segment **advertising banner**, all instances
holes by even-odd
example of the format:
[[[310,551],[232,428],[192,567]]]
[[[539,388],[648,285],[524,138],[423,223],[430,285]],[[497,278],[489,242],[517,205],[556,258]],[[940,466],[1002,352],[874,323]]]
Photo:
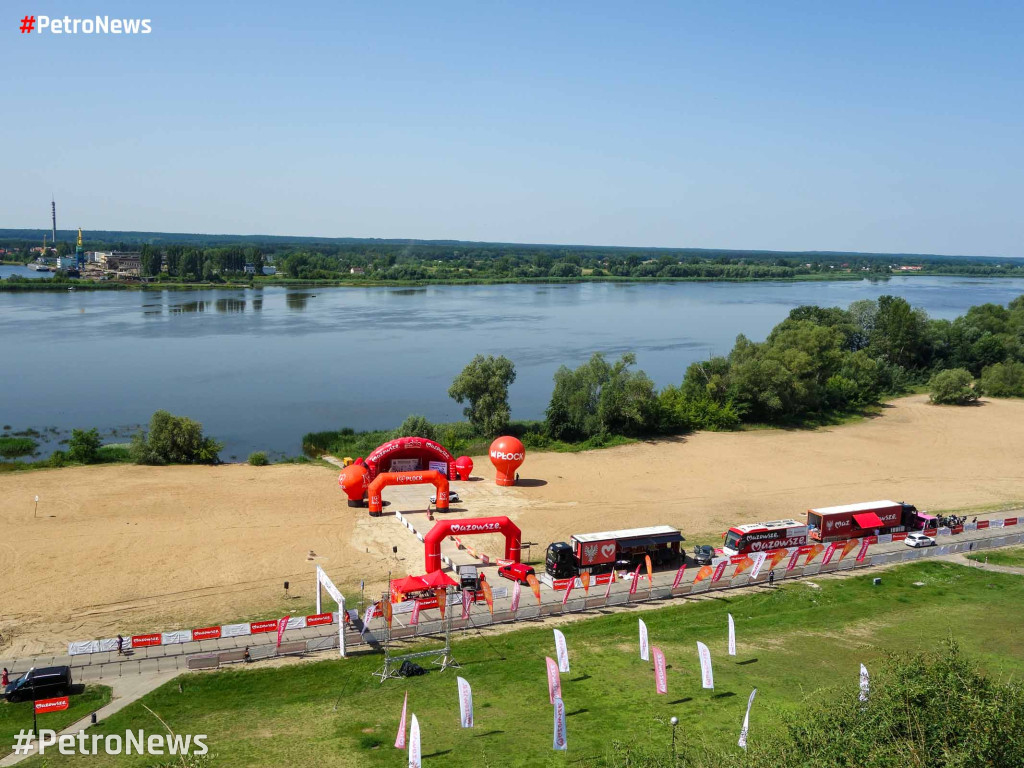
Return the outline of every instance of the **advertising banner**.
[[[769,570],[774,569],[782,560],[786,558],[789,553],[788,549],[776,549],[769,552],[768,563]]]
[[[637,591],[639,580],[639,575],[642,564],[637,566],[637,567],[633,575],[629,590],[629,595],[634,595]]]
[[[721,579],[729,562],[729,558],[720,558],[718,562],[714,567],[714,571],[711,578],[711,582],[714,583]]]
[[[193,641],[207,640],[212,639],[219,639],[222,635],[222,627],[208,627],[206,628],[194,629],[191,634]]]
[[[488,581],[483,581],[481,586],[488,609],[490,614],[493,615],[493,593]]]
[[[753,565],[750,578],[753,580],[757,578],[762,568],[768,557],[768,552],[759,552],[754,554],[753,559]]]
[[[408,698],[408,692],[406,692],[404,699],[401,715],[399,727],[394,746],[397,749],[406,749],[406,722]]]
[[[581,584],[584,590],[587,595],[589,594],[589,589],[591,576],[590,572],[583,572],[580,577]]]
[[[560,677],[557,663],[549,657],[545,657],[549,691],[549,700],[553,705],[557,697],[561,697]]]
[[[867,702],[869,697],[870,678],[869,673],[865,665],[861,664],[860,667],[860,687],[859,700],[862,702]]]
[[[676,589],[679,585],[681,581],[687,566],[685,561],[682,566],[678,569],[674,577],[672,585],[672,590]]]
[[[553,732],[553,750],[567,750],[566,729],[566,714],[563,700],[559,696],[553,700],[553,713],[554,717]]]
[[[416,715],[412,713],[409,737],[409,755],[408,768],[422,768],[420,733],[419,725]]]
[[[649,583],[649,589],[653,589],[653,569],[651,560],[650,555],[645,555],[645,559],[644,562],[646,567],[646,571]]]
[[[861,545],[856,558],[856,562],[862,562],[865,558],[868,548],[872,542],[870,537],[865,537],[862,541]]]
[[[656,646],[651,649],[653,654],[655,675],[656,689],[656,694],[667,694],[667,676],[666,663],[664,653]]]
[[[538,604],[542,603],[541,602],[540,585],[536,577],[532,574],[527,576],[527,581],[531,588]]]
[[[457,677],[457,682],[459,697],[461,727],[466,728],[472,728],[474,723],[473,716],[473,708],[472,693],[470,685],[463,677]]]
[[[640,658],[645,661],[649,661],[649,646],[648,631],[645,622],[641,619],[639,620],[639,644]]]
[[[713,672],[710,652],[707,646],[701,642],[697,642],[698,652],[701,666],[702,676],[702,687],[705,689],[714,689]]]
[[[614,540],[607,540],[585,544],[581,547],[580,556],[580,565],[585,567],[594,565],[611,563],[615,561],[616,549],[616,544]]]
[[[832,558],[838,546],[838,542],[831,542],[826,549],[822,561],[822,566],[828,565]]]
[[[839,558],[839,563],[858,545],[855,539],[850,539],[845,541],[842,547]]]
[[[277,640],[276,645],[279,647],[281,644],[284,632],[287,628],[289,616],[285,616],[277,621]]]
[[[745,555],[738,561],[736,569],[733,574],[734,579],[753,565],[754,561],[749,555]]]
[[[573,582],[570,582],[565,590],[562,601],[563,608],[566,604],[573,588]]]
[[[748,700],[747,708],[738,742],[739,746],[746,750],[747,746],[747,739],[749,728],[749,716],[751,707],[758,689],[754,688]]]
[[[814,544],[806,546],[807,552],[807,557],[804,563],[805,566],[811,563],[814,558],[826,548],[821,544]]]
[[[511,604],[511,612],[515,615],[518,610],[521,594],[521,585],[519,581],[516,581],[513,586]]]
[[[462,619],[468,619],[470,615],[470,607],[472,600],[470,590],[464,589],[462,591]]]
[[[612,584],[616,581],[616,573],[613,568],[611,572],[610,577],[607,583],[604,598],[606,600],[609,598]]]
[[[158,633],[154,634],[148,634],[132,636],[130,646],[131,648],[135,648],[155,646],[161,645],[162,635]]]
[[[62,697],[38,700],[34,702],[34,711],[38,714],[55,711],[67,710],[69,706],[69,699],[67,695]]]
[[[570,673],[570,668],[566,641],[563,633],[557,629],[553,630],[554,635],[559,672],[564,673]]]
[[[410,619],[410,626],[417,626],[419,622],[420,610],[421,610],[420,601],[416,600],[414,603],[413,608]]]
[[[713,573],[712,567],[708,565],[709,566],[702,566],[698,571],[695,578],[694,583],[698,583],[704,579],[710,577]]]
[[[730,612],[728,615],[728,653],[731,657],[736,655],[736,650],[735,631],[734,620]]]
[[[803,547],[798,547],[793,549],[786,568],[787,571],[792,571],[796,566],[798,560],[802,553]]]

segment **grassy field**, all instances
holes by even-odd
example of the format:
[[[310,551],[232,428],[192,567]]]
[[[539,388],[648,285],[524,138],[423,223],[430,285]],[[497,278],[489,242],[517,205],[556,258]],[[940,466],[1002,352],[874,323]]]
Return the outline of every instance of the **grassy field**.
[[[111,689],[105,686],[89,685],[79,694],[70,696],[70,705],[67,710],[48,713],[38,716],[38,727],[58,731],[95,711],[108,703],[111,697]],[[10,753],[14,742],[14,735],[23,729],[33,727],[32,702],[19,702],[15,704],[0,701],[0,758]]]
[[[967,555],[968,559],[978,562],[987,562],[995,565],[1024,568],[1024,547],[1000,549]]]
[[[440,766],[602,765],[619,738],[669,745],[668,717],[680,717],[679,738],[733,749],[751,688],[760,689],[751,720],[751,740],[777,726],[782,715],[806,705],[820,689],[843,685],[855,691],[859,664],[875,665],[887,651],[937,649],[944,638],[954,638],[991,676],[1019,680],[1024,672],[1024,578],[938,562],[921,562],[882,572],[882,585],[873,587],[869,576],[813,583],[805,581],[744,595],[722,595],[654,610],[619,613],[564,625],[573,670],[561,678],[568,715],[568,753],[551,751],[551,719],[543,657],[554,654],[551,629],[535,627],[498,635],[456,640],[455,654],[463,666],[459,673],[473,685],[476,728],[459,729],[455,673],[448,672],[381,684],[369,674],[380,665],[378,655],[273,669],[253,667],[185,677],[182,694],[175,680],[142,699],[179,734],[207,734],[215,765],[399,766],[407,759],[392,747],[403,696],[408,690],[410,710],[420,718],[425,763]],[[661,647],[668,660],[668,696],[655,696],[652,666],[637,657],[637,617],[647,622],[652,644]],[[159,729],[159,724],[137,702],[100,725],[95,733],[123,733],[127,728]],[[47,765],[149,765],[153,759],[53,756]],[[709,644],[715,663],[715,691],[702,690],[695,644],[699,639]],[[737,626],[738,656],[726,656],[726,614],[732,612]],[[37,757],[26,765],[43,765]]]

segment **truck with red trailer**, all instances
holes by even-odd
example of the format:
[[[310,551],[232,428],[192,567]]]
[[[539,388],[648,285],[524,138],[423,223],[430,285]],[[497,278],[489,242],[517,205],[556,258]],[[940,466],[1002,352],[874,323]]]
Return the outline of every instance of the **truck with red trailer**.
[[[650,555],[653,566],[677,562],[681,554],[680,543],[685,540],[679,530],[666,525],[660,525],[641,528],[572,535],[569,542],[555,542],[548,546],[545,561],[545,572],[554,579],[567,579],[575,577],[584,572],[599,574],[607,573],[617,566],[621,568],[634,568],[645,560],[645,556]]]
[[[875,535],[895,534],[926,527],[931,516],[920,514],[914,505],[888,500],[882,500],[807,510],[807,522],[810,538],[815,541],[830,542]]]
[[[732,527],[726,532],[723,550],[725,554],[731,556],[807,545],[808,531],[807,525],[792,519],[747,524]]]

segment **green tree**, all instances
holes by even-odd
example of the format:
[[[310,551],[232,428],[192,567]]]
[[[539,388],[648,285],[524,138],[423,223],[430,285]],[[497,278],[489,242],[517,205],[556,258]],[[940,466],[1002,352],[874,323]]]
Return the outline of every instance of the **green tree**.
[[[569,440],[614,434],[637,435],[652,431],[657,427],[659,409],[653,383],[644,372],[629,370],[635,363],[635,355],[625,354],[615,364],[609,364],[601,353],[595,353],[589,361],[574,369],[563,366],[556,371],[554,378],[555,385],[546,414],[546,432],[555,439]]]
[[[961,368],[940,371],[932,377],[929,383],[931,402],[938,404],[964,405],[978,400],[979,392],[972,386],[973,378],[968,370]]]
[[[140,257],[142,274],[148,276],[155,276],[160,274],[162,263],[162,256],[159,249],[149,244],[144,244],[141,248]]]
[[[159,410],[152,415],[148,434],[139,433],[133,436],[131,446],[131,457],[138,464],[214,464],[219,462],[218,452],[223,449],[223,444],[203,435],[202,424],[186,417],[177,417],[164,410]]]
[[[498,357],[477,355],[454,380],[448,392],[449,396],[460,404],[468,403],[463,412],[472,425],[485,435],[496,435],[507,428],[511,415],[508,399],[508,388],[515,381],[516,375],[514,364],[502,355]]]
[[[93,428],[88,430],[73,429],[69,442],[68,449],[69,456],[72,461],[85,464],[95,463],[99,457],[99,451],[101,444],[101,439],[97,429]]]
[[[1024,363],[1012,360],[1004,363],[999,363],[986,367],[982,372],[978,387],[984,394],[994,397],[1024,397]]]
[[[409,415],[405,419],[393,434],[393,439],[408,436],[412,436],[421,437],[432,440],[437,440],[437,427],[423,416],[417,415]]]
[[[891,296],[883,296],[878,299],[878,306],[870,336],[870,346],[873,353],[887,362],[909,369],[922,367],[927,364],[929,353],[928,324],[927,315],[921,310],[915,310],[905,299]]]

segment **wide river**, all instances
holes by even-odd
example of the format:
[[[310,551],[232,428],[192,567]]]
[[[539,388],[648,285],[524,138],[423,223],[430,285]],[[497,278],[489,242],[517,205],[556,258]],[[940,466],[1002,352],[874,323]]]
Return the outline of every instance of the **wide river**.
[[[613,357],[631,350],[658,386],[680,382],[689,362],[728,352],[739,332],[759,341],[796,305],[846,306],[856,300],[894,293],[938,318],[953,318],[975,303],[1005,303],[1024,292],[1024,280],[911,277],[894,277],[885,281],[458,286],[415,288],[282,288],[149,292],[0,293],[0,427],[54,429],[53,444],[72,427],[94,427],[123,434],[161,408],[200,420],[210,434],[227,443],[222,459],[243,458],[253,449],[297,455],[303,433],[349,426],[358,429],[393,427],[412,412],[437,420],[457,420],[462,409],[446,396],[453,377],[477,354],[504,354],[515,362],[518,376],[509,393],[514,418],[542,418],[552,387],[552,375],[561,364],[575,366],[599,350]]]

